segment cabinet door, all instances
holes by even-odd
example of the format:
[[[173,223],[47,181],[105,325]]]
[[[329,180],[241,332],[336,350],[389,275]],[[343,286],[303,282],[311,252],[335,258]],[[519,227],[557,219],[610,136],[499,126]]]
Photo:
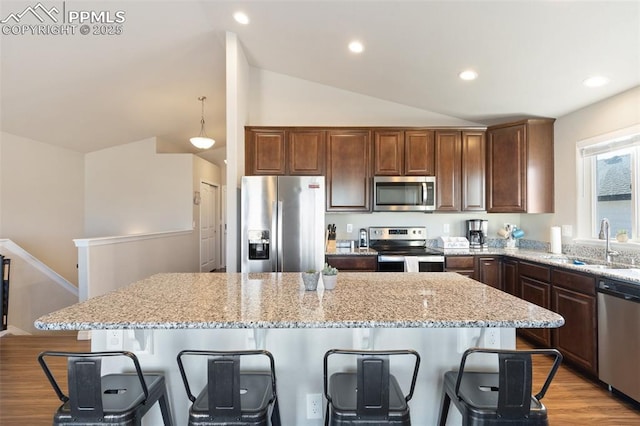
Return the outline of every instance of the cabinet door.
[[[477,260],[475,279],[485,284],[501,290],[503,289],[501,285],[500,260],[496,257],[488,257],[478,256],[476,262]]]
[[[404,175],[431,176],[435,176],[435,132],[431,130],[416,130],[414,131],[405,131],[405,156],[404,160],[405,166]]]
[[[321,130],[290,130],[288,137],[288,174],[293,175],[324,175],[325,163],[325,148],[326,132]]]
[[[520,276],[520,297],[525,300],[547,309],[550,309],[551,287],[549,283],[542,282],[525,276]],[[546,328],[539,329],[525,328],[521,328],[519,332],[539,344],[548,347],[551,345],[551,340],[550,329]]]
[[[525,124],[488,130],[487,153],[487,211],[496,213],[507,212],[526,212],[526,143]],[[541,191],[550,189],[540,187]]]
[[[486,198],[485,185],[485,174],[486,155],[485,132],[480,132],[462,131],[462,189],[461,193],[462,199],[462,211],[484,211]]]
[[[374,133],[374,175],[387,175],[398,176],[403,175],[404,171],[403,165],[404,159],[404,132],[391,130],[376,130]]]
[[[327,172],[327,195],[326,199],[327,205],[327,211],[370,211],[370,132],[360,130],[339,130],[329,131],[327,145],[327,158],[326,162]]]
[[[377,256],[361,255],[326,255],[326,262],[336,268],[341,272],[375,272],[377,269]]]
[[[461,151],[462,147],[461,138],[461,133],[458,131],[436,131],[435,135],[436,171],[436,211],[460,211],[461,203],[460,190],[461,168]]]
[[[475,270],[474,269],[474,256],[445,256],[445,272],[455,272],[468,277],[473,278]]]
[[[565,325],[553,331],[553,345],[570,361],[585,369],[589,374],[597,375],[597,345],[596,302],[595,297],[560,287],[554,286],[552,293],[552,309],[565,319]]]
[[[519,297],[519,294],[517,290],[517,283],[518,275],[517,262],[505,259],[502,263],[502,287],[503,291],[515,296]]]
[[[286,175],[286,139],[284,130],[259,130],[249,130],[245,132],[245,173],[248,175]]]

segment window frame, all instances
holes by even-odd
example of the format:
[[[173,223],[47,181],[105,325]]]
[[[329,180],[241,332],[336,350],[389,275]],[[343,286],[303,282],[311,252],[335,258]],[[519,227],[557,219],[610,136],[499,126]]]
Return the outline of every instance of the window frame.
[[[598,240],[598,236],[601,218],[596,217],[597,196],[596,191],[596,167],[597,155],[609,152],[613,152],[628,149],[632,150],[631,165],[632,201],[632,234],[636,243],[640,245],[640,199],[640,141],[638,137],[640,133],[640,123],[633,126],[577,142],[576,146],[577,200],[577,212],[588,212],[588,215],[578,214],[576,218],[578,239],[586,241]],[[636,140],[628,141],[628,145],[615,143],[626,138],[633,138]],[[611,238],[615,241],[615,230],[611,230]]]

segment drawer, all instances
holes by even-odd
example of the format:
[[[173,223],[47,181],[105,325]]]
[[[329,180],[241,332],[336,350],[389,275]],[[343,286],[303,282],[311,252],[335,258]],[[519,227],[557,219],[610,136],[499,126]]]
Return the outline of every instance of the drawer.
[[[543,282],[550,282],[551,278],[551,267],[520,261],[518,268],[519,275],[528,277],[536,279]]]
[[[445,259],[445,269],[467,269],[474,270],[474,256],[446,256]]]
[[[377,255],[326,255],[326,262],[341,271],[377,271]]]
[[[596,281],[594,276],[578,273],[572,271],[560,269],[554,269],[553,274],[553,285],[576,291],[577,292],[589,295],[596,295]]]

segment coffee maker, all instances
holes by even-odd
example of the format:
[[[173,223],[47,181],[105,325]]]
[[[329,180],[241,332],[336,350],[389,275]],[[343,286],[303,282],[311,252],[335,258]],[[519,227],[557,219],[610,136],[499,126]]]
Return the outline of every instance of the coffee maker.
[[[467,239],[469,240],[469,244],[470,248],[482,248],[487,246],[486,240],[488,233],[488,220],[472,219],[467,221]]]

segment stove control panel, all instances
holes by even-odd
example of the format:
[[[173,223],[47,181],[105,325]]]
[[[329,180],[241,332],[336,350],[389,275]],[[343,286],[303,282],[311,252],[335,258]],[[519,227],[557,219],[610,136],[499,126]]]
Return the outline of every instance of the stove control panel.
[[[369,227],[369,241],[380,240],[425,240],[427,236],[427,232],[426,227]]]

